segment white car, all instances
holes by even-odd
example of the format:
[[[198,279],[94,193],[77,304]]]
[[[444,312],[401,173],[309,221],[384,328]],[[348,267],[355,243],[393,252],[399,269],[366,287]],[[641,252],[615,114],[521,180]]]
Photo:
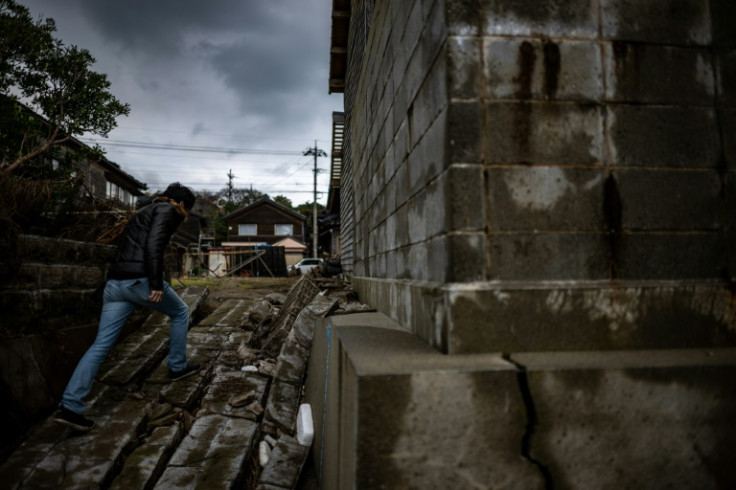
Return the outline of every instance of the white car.
[[[288,271],[292,272],[296,270],[299,270],[301,274],[309,273],[312,269],[317,268],[321,268],[323,264],[323,259],[317,258],[303,258],[297,263],[293,265],[287,267]]]

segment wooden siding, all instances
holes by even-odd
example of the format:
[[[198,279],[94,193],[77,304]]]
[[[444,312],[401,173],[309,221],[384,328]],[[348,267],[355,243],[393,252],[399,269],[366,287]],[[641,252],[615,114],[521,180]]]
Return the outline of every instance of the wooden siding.
[[[233,213],[232,217],[227,220],[229,241],[247,241],[272,243],[283,239],[286,235],[275,235],[275,224],[291,224],[294,232],[289,236],[303,243],[304,239],[305,218],[299,219],[296,215],[286,212],[267,200],[244,209],[241,213]],[[242,224],[257,224],[257,235],[253,236],[238,235],[238,226]]]

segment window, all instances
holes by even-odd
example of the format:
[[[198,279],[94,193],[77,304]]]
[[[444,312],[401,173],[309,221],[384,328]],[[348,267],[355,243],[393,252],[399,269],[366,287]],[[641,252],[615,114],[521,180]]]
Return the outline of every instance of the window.
[[[111,198],[117,198],[118,196],[118,189],[119,189],[117,185],[108,181],[106,183],[106,197]]]
[[[135,206],[136,199],[134,195],[125,189],[114,183],[107,181],[106,184],[106,197],[110,199],[116,199],[120,200],[124,204],[133,207]]]
[[[293,235],[293,225],[291,224],[276,224],[275,227],[275,232],[274,234],[278,236],[289,236]]]
[[[238,224],[238,235],[243,236],[253,236],[257,235],[257,224]]]

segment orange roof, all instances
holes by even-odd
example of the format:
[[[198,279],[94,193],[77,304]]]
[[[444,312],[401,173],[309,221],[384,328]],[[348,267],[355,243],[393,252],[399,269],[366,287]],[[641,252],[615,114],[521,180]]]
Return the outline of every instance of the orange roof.
[[[273,246],[277,246],[284,247],[286,252],[307,252],[307,246],[294,239],[288,237],[272,244]]]

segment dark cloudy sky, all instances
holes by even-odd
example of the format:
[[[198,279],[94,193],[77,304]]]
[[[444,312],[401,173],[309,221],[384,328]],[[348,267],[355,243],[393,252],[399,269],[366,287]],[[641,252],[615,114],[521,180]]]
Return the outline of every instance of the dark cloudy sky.
[[[328,82],[331,0],[138,0],[116,1],[84,0],[17,0],[30,9],[33,16],[51,17],[57,22],[57,37],[66,43],[88,49],[97,61],[93,70],[106,74],[112,84],[111,93],[132,107],[130,116],[118,118],[118,126],[100,145],[107,150],[107,157],[155,191],[176,180],[198,189],[215,191],[226,186],[230,169],[235,176],[234,186],[258,189],[274,197],[280,193],[290,198],[295,205],[312,200],[314,158],[301,154],[317,140],[318,147],[330,154],[332,111],[342,111],[342,94],[328,94]],[[323,194],[317,201],[325,203],[329,170],[329,158],[319,158],[318,188]]]

